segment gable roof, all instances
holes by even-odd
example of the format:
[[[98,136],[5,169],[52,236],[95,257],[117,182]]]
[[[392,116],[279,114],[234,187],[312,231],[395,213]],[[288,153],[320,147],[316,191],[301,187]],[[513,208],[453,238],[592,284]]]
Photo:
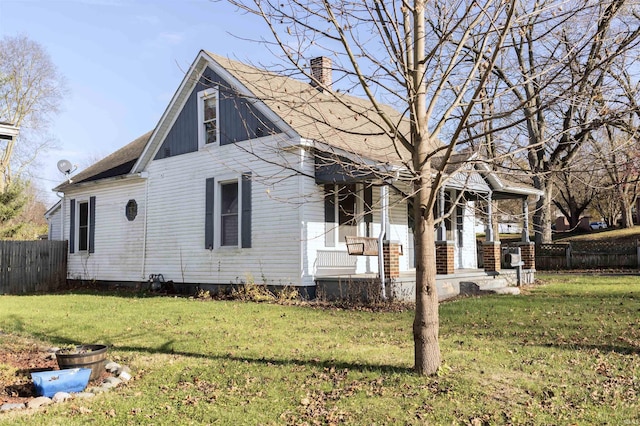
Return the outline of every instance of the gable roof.
[[[54,191],[63,191],[75,184],[120,176],[143,171],[158,150],[189,95],[199,81],[204,70],[209,66],[229,84],[225,89],[234,91],[251,102],[286,133],[297,144],[310,144],[322,150],[337,150],[354,155],[356,160],[396,165],[410,160],[410,154],[398,143],[394,145],[386,132],[386,125],[368,100],[337,92],[326,93],[306,82],[280,75],[201,50],[188,71],[155,129],[138,138],[129,144],[74,176],[71,181],[60,184]],[[486,170],[482,170],[489,179],[489,184],[496,189],[521,194],[536,194],[540,192],[528,186],[515,184]],[[452,175],[473,157],[472,153],[453,153],[443,171],[445,175]],[[409,130],[409,123],[401,114],[388,105],[380,104],[382,111],[406,135]],[[438,157],[434,157],[434,165],[438,167]]]
[[[128,174],[139,157],[148,141],[152,132],[150,131],[139,137],[130,143],[78,173],[71,178],[71,182],[67,181],[57,186],[54,190],[63,192],[72,185],[75,184],[109,178]]]
[[[338,92],[327,93],[319,90],[308,82],[270,72],[208,52],[204,52],[213,62],[227,71],[258,100],[275,113],[303,139],[320,143],[370,159],[385,163],[398,163],[402,160],[409,160],[409,154],[398,142],[397,147],[392,144],[385,124],[369,100]],[[396,124],[406,136],[409,131],[409,123],[401,114],[388,105],[380,104],[381,110]]]

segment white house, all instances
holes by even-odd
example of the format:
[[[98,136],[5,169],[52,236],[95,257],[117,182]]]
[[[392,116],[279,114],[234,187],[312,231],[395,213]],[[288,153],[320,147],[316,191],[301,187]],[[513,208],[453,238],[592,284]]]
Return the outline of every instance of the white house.
[[[187,288],[212,288],[250,281],[272,285],[295,286],[313,298],[319,280],[376,276],[384,262],[377,262],[383,247],[377,241],[391,241],[385,276],[392,281],[402,275],[410,276],[414,266],[410,191],[401,165],[405,152],[396,150],[376,124],[379,120],[368,103],[352,96],[327,92],[331,85],[330,63],[323,57],[311,62],[314,84],[276,75],[201,50],[154,129],[53,189],[64,195],[59,207],[48,212],[50,222],[61,228],[49,234],[69,241],[68,279],[116,283],[140,283],[157,274]],[[499,198],[525,198],[538,194],[533,188],[511,184],[473,162],[474,154],[457,154],[458,161],[446,166],[447,181],[440,194],[439,213],[444,219],[437,231],[450,267],[439,272],[451,275],[455,269],[478,269],[474,220],[476,203]],[[401,116],[391,108],[385,110],[389,117],[402,123]]]

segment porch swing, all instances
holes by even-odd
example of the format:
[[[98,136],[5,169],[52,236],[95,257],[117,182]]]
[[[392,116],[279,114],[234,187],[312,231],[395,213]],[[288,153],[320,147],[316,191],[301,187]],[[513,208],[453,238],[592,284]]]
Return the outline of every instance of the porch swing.
[[[349,236],[345,236],[345,240],[348,254],[351,255],[378,256],[379,252],[378,238],[370,237]]]

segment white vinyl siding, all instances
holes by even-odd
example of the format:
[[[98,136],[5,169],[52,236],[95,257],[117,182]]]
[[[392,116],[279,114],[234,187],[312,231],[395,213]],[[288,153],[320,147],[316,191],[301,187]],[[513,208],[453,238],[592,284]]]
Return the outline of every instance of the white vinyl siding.
[[[302,176],[290,176],[290,172],[275,165],[288,161],[295,166],[299,160],[295,153],[278,153],[271,148],[278,143],[278,136],[254,147],[248,142],[239,142],[244,145],[241,149],[234,144],[216,147],[215,151],[205,150],[154,161],[148,166],[149,180],[147,234],[146,275],[162,273],[165,279],[180,283],[227,284],[250,280],[259,282],[264,278],[271,284],[300,284],[301,268],[300,216],[298,204],[300,179],[313,180]],[[270,177],[252,179],[251,220],[251,250],[237,246],[215,249],[220,240],[219,227],[214,230],[215,244],[212,251],[205,249],[205,227],[206,213],[205,181],[215,179],[215,197],[219,198],[221,191],[219,184],[239,178],[246,171],[251,171],[255,177]],[[213,216],[220,218],[219,201],[214,207]],[[241,199],[239,222],[245,213]],[[245,149],[261,149],[253,154]],[[270,182],[279,182],[271,187]],[[238,238],[244,240],[241,234]]]
[[[96,196],[96,202],[94,238],[95,252],[91,254],[87,251],[71,253],[68,258],[68,278],[73,279],[121,281],[141,281],[146,279],[142,272],[145,204],[144,199],[144,182],[141,178],[133,182],[115,182],[99,185],[90,185],[84,190],[80,188],[66,194],[63,220],[65,224],[70,224],[70,198],[79,201],[88,200],[90,196]],[[134,221],[129,221],[126,216],[126,205],[130,199],[135,199],[138,205],[138,214]],[[65,225],[64,239],[69,239],[69,226]],[[78,231],[74,237],[78,239]]]
[[[462,246],[456,240],[456,246],[457,256],[455,256],[455,268],[460,268],[473,269],[477,268],[477,254],[476,245],[475,222],[475,202],[467,202],[464,209],[464,215],[462,221],[462,232],[458,233],[458,237],[462,242]]]

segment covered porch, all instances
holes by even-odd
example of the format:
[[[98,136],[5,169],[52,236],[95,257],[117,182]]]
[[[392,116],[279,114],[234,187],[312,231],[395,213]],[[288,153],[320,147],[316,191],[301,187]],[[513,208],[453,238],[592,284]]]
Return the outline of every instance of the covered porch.
[[[330,159],[316,158],[316,184],[325,186],[325,246],[316,250],[314,276],[318,294],[330,298],[357,294],[367,299],[375,297],[376,290],[380,298],[393,297],[400,300],[415,300],[415,259],[413,229],[414,224],[410,178],[403,179],[402,170],[381,166],[363,169],[344,158]],[[473,291],[485,291],[532,282],[535,269],[535,251],[529,237],[529,201],[540,194],[534,188],[510,182],[484,166],[482,161],[475,162],[477,154],[456,154],[452,162],[445,167],[434,207],[436,264],[438,288],[441,300]],[[513,247],[502,248],[493,222],[497,217],[493,210],[499,200],[516,200],[510,203],[519,203],[522,228],[521,242]],[[401,237],[395,240],[397,233],[391,234],[389,206],[403,203],[404,209],[402,223],[395,217],[396,230],[402,228]],[[357,202],[346,202],[359,198],[341,190],[339,185],[362,185],[364,189],[360,209]],[[475,218],[480,215],[485,219],[485,242],[476,242]],[[363,226],[351,226],[352,233],[341,233],[334,230],[348,229],[346,225],[358,223],[358,216]],[[372,212],[374,208],[381,213],[375,232]],[[396,204],[390,202],[390,193],[396,195]],[[368,264],[366,272],[362,270],[362,263]],[[379,197],[375,197],[374,187],[379,191]]]

